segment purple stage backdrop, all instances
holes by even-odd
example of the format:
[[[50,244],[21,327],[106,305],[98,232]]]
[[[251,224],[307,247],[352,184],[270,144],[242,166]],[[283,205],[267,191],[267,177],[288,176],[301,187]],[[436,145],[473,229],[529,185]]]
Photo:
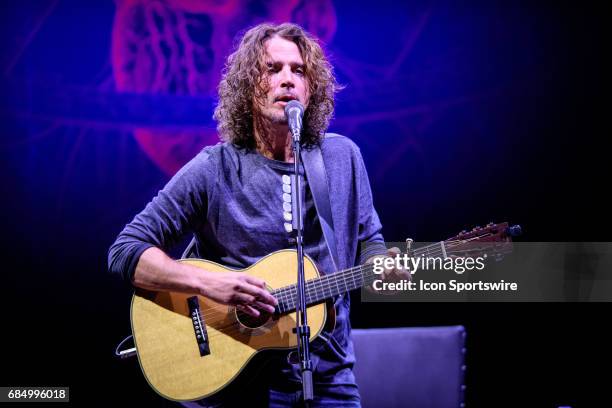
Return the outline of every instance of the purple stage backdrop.
[[[85,405],[90,397],[110,403],[119,400],[117,388],[132,389],[127,399],[162,406],[166,403],[150,392],[137,366],[112,360],[113,345],[129,332],[129,290],[106,274],[106,251],[117,234],[179,168],[205,146],[219,142],[212,114],[223,63],[242,31],[260,22],[297,22],[320,39],[345,89],[338,94],[331,131],[347,135],[360,146],[368,169],[375,200],[387,241],[444,239],[463,229],[491,221],[521,223],[527,241],[608,241],[607,205],[601,196],[609,166],[604,150],[594,145],[598,137],[607,137],[602,120],[605,59],[603,10],[592,4],[537,2],[376,1],[314,0],[267,1],[125,0],[105,1],[45,0],[8,3],[1,6],[0,107],[3,247],[7,261],[2,284],[8,294],[3,298],[4,348],[27,354],[3,370],[1,385],[71,385],[71,399]],[[611,363],[607,345],[612,339],[595,329],[610,309],[605,305],[550,304],[544,305],[361,304],[355,295],[352,321],[357,327],[462,324],[468,331],[467,402],[472,406],[570,405],[588,400],[603,382],[591,374],[595,359]],[[105,372],[97,387],[83,376]],[[79,356],[64,353],[73,347]],[[581,355],[567,354],[570,347]]]

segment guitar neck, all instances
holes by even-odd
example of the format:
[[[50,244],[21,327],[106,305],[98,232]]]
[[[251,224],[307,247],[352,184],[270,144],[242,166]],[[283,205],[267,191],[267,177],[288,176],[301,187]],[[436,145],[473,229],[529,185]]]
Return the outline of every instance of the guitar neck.
[[[347,269],[306,281],[305,292],[307,305],[317,304],[349,291],[370,285],[379,275],[374,273],[374,265],[370,263]],[[297,285],[293,284],[276,290],[272,292],[279,302],[276,310],[280,313],[284,313],[291,312],[296,310],[297,293]],[[412,255],[413,257],[426,256],[439,256],[445,254],[444,242],[439,242],[420,248],[414,250]]]

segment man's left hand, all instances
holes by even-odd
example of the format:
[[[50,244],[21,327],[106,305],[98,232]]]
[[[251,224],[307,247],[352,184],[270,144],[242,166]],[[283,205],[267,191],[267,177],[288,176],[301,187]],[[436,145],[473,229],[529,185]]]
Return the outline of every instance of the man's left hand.
[[[392,268],[385,268],[384,263],[380,265],[383,268],[383,272],[379,275],[381,279],[385,282],[398,282],[402,280],[412,280],[412,275],[408,269],[400,268],[397,267],[397,263],[394,261]],[[401,253],[400,249],[396,247],[388,249],[387,255],[376,255],[370,258],[366,262],[366,264],[374,263],[375,259],[391,257],[391,258],[395,259],[395,257]],[[371,286],[368,286],[368,289],[377,293],[380,293],[380,291],[376,291],[371,288]]]

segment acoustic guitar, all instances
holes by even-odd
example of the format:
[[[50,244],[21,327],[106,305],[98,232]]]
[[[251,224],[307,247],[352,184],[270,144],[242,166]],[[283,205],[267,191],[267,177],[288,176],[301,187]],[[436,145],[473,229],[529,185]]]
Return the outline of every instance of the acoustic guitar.
[[[267,283],[269,291],[279,301],[274,314],[261,311],[258,319],[239,311],[234,307],[218,303],[205,297],[175,292],[159,292],[136,289],[131,306],[131,324],[139,362],[147,381],[156,392],[168,399],[180,401],[195,400],[212,396],[233,382],[257,353],[267,350],[294,349],[297,345],[293,330],[296,326],[297,256],[295,251],[287,249],[271,253],[248,268],[240,270],[231,269],[217,263],[199,259],[183,259],[179,261],[213,272],[239,271],[261,278]],[[306,284],[305,288],[309,326],[311,330],[310,341],[314,340],[325,327],[333,328],[335,314],[331,299],[346,292],[369,285],[380,276],[374,273],[372,264],[362,265],[322,276],[312,260],[307,255],[304,260]],[[475,242],[496,242],[504,245],[486,247],[485,251],[495,251],[498,255],[508,250],[508,245],[520,226],[509,227],[507,222],[463,232],[447,240],[412,250],[411,256],[442,253],[446,256],[466,256],[466,251],[473,251]]]

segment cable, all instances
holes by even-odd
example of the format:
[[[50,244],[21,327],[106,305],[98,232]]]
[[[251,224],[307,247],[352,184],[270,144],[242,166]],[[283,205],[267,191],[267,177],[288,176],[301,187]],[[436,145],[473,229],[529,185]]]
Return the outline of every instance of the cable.
[[[137,351],[136,347],[134,347],[127,349],[123,350],[119,350],[127,340],[131,338],[133,339],[133,335],[129,335],[120,342],[117,346],[115,352],[115,356],[120,358],[123,359],[131,357],[135,355],[136,355]]]

